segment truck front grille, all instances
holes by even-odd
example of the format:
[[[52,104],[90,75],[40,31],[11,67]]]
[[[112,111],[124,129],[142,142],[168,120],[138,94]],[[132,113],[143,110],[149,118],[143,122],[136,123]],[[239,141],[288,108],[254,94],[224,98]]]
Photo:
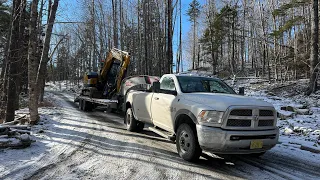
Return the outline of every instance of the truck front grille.
[[[258,125],[259,127],[272,126],[273,126],[274,120],[259,120]]]
[[[272,110],[259,110],[259,116],[274,116],[274,115]]]
[[[227,126],[238,127],[250,127],[251,125],[251,120],[241,120],[233,119],[229,119],[227,123]]]
[[[235,109],[237,110],[232,110],[230,113],[230,115],[239,116],[252,116],[252,109],[243,109],[239,110],[241,109]]]
[[[231,109],[229,112],[226,117],[226,122],[223,126],[227,129],[242,130],[240,129],[246,130],[267,129],[269,129],[274,126],[276,118],[275,115],[274,111],[270,108],[256,107],[249,108],[243,107],[245,108],[241,108]]]

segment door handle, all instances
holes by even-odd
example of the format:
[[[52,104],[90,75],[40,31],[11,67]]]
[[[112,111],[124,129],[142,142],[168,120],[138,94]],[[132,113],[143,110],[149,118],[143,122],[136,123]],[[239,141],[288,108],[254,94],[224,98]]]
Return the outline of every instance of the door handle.
[[[157,97],[153,98],[156,100],[159,100],[159,98]]]

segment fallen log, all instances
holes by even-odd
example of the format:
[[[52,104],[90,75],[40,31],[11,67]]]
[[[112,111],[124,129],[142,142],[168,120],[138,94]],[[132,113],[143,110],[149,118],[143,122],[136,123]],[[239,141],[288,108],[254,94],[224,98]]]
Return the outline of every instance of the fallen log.
[[[272,88],[271,92],[272,91],[273,91],[283,88],[294,85],[298,84],[296,83],[297,82],[293,83],[282,85]]]
[[[21,123],[21,121],[20,123],[21,119],[23,119],[27,117],[27,115],[26,115],[19,117],[14,120],[14,121],[4,123],[1,125],[15,125]]]
[[[18,129],[27,130],[31,130],[31,126],[27,125],[0,125],[0,129],[3,128],[11,128]]]
[[[9,138],[0,138],[0,148],[12,148],[17,149],[29,147],[31,144],[33,142],[28,134],[22,134],[22,135]]]
[[[11,128],[12,133],[13,132],[17,132],[21,134],[29,134],[30,136],[31,132],[32,131],[24,130],[23,130]]]
[[[0,148],[7,148],[20,149],[28,147],[31,145],[31,141],[30,143],[24,143],[20,142],[14,143],[6,142],[8,143],[0,143]]]
[[[320,153],[320,149],[315,147],[312,147],[301,145],[300,149],[303,150],[304,150],[315,153],[319,154]]]
[[[0,139],[3,138],[8,138],[10,136],[6,135],[0,135]]]
[[[19,121],[17,120],[13,120],[15,121],[7,122],[6,122],[1,125],[14,125],[19,123]]]
[[[10,128],[6,127],[0,127],[0,135],[8,135],[8,134],[10,130]]]

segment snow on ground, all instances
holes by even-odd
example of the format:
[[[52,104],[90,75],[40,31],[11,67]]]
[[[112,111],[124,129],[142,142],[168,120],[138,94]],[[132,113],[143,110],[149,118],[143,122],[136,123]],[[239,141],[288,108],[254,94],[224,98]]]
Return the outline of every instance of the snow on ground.
[[[314,157],[320,162],[320,155],[308,152],[307,153],[300,149],[301,145],[314,148],[312,149],[320,150],[320,90],[310,96],[303,95],[306,89],[307,80],[301,80],[293,82],[289,82],[282,84],[270,84],[264,80],[258,79],[247,79],[243,80],[239,80],[232,85],[236,89],[239,87],[245,87],[245,95],[268,102],[272,104],[278,112],[288,117],[282,120],[279,117],[277,125],[280,130],[279,144],[271,151],[276,151],[280,153],[292,153],[293,155],[297,152],[305,154],[303,158],[307,158],[312,161]],[[281,107],[285,107],[290,106],[298,108],[304,108],[310,111],[305,115],[301,115],[285,110],[281,110]],[[232,81],[227,81],[228,84],[232,84]],[[280,151],[284,150],[284,152]]]
[[[57,81],[55,82],[47,82],[45,87],[46,91],[58,91],[62,92],[77,93],[82,89],[83,85],[82,81],[77,84],[72,83],[69,81]]]
[[[40,160],[54,144],[50,141],[51,137],[50,132],[54,130],[54,126],[55,122],[61,118],[61,115],[56,107],[46,107],[42,108],[39,108],[40,118],[41,119],[39,125],[33,126],[32,130],[32,134],[37,142],[32,143],[30,147],[23,149],[0,149],[1,162],[0,171],[0,175],[5,175],[13,172],[18,169],[28,169],[30,164],[31,165]],[[16,112],[19,113],[27,113],[29,109],[22,109]]]
[[[47,166],[49,162],[54,162],[58,160],[57,156],[60,155],[69,154],[82,144],[83,137],[78,134],[86,133],[84,129],[77,129],[77,134],[70,135],[68,139],[64,137],[68,131],[72,131],[77,128],[64,123],[75,121],[84,117],[78,113],[77,109],[72,108],[67,102],[61,100],[57,100],[55,95],[49,93],[45,93],[45,101],[52,103],[56,107],[43,107],[39,108],[40,119],[39,124],[32,127],[32,133],[33,137],[36,142],[32,143],[30,147],[23,149],[0,149],[0,157],[1,161],[0,168],[0,179],[23,179],[37,171],[43,166]],[[26,114],[29,110],[25,108],[17,111],[16,113]],[[67,121],[66,118],[70,118]]]
[[[42,173],[41,169],[44,167],[49,168],[55,168],[58,159],[62,160],[72,155],[75,150],[87,142],[88,137],[82,136],[88,133],[91,127],[90,122],[82,122],[89,126],[85,129],[78,125],[80,119],[90,119],[66,102],[61,99],[57,100],[57,97],[54,92],[58,91],[63,92],[63,96],[67,99],[72,101],[77,92],[81,87],[72,86],[66,82],[57,82],[56,84],[47,83],[46,90],[53,93],[45,93],[45,100],[55,105],[55,107],[41,107],[39,111],[41,119],[39,124],[32,127],[32,133],[35,137],[36,142],[31,144],[30,148],[16,150],[14,149],[0,149],[0,179],[23,179],[34,173]],[[267,83],[259,84],[250,84],[251,81],[242,82],[238,81],[235,87],[240,86],[246,86],[246,95],[272,103],[278,111],[285,114],[290,112],[280,110],[281,107],[290,105],[296,107],[307,106],[311,113],[308,115],[296,115],[285,120],[278,120],[278,126],[280,129],[280,142],[276,147],[269,151],[261,159],[254,161],[243,159],[243,162],[234,162],[238,165],[234,167],[228,167],[226,171],[239,173],[248,178],[252,179],[272,177],[272,173],[268,175],[269,171],[281,174],[283,170],[268,164],[288,160],[288,168],[297,164],[308,164],[317,165],[320,161],[320,155],[300,149],[301,145],[317,148],[319,148],[320,122],[320,109],[318,103],[317,94],[312,97],[307,97],[301,94],[275,93],[271,96],[270,89],[274,88],[269,86]],[[212,170],[206,171],[207,166],[198,168],[187,166],[177,156],[177,167],[190,168],[187,170],[203,172],[210,174],[217,173]],[[87,162],[85,167],[79,166],[85,170],[96,164],[98,160],[95,161],[91,160]],[[151,167],[138,164],[149,170],[150,174],[155,172],[149,168]],[[173,145],[172,155],[175,159],[177,155]],[[28,109],[21,109],[16,113],[26,113]],[[133,137],[125,139],[130,145],[132,138],[138,135],[133,135]],[[128,157],[135,156],[134,161],[138,159],[135,154],[127,154]],[[116,173],[116,169],[109,169],[111,174]],[[175,169],[170,175],[177,173],[176,179],[179,175]],[[113,129],[109,129],[113,131],[118,131],[125,135],[121,130]],[[56,176],[48,174],[48,177],[59,177],[58,173]],[[76,179],[72,175],[65,178]],[[141,138],[141,143],[147,143],[147,142]],[[116,141],[116,136],[109,140]],[[161,144],[161,140],[153,142]],[[110,143],[109,147],[117,147]],[[266,171],[262,176],[260,171]],[[283,177],[289,177],[287,172]],[[149,151],[153,154],[157,154],[157,152]],[[162,147],[167,147],[167,144],[163,144]],[[166,156],[165,154],[161,154],[157,156]],[[139,137],[135,141],[140,142]],[[76,159],[76,163],[82,160]],[[131,148],[125,146],[122,148]],[[110,127],[102,127],[105,129]],[[74,163],[69,166],[74,166]],[[220,165],[215,167],[217,169]]]

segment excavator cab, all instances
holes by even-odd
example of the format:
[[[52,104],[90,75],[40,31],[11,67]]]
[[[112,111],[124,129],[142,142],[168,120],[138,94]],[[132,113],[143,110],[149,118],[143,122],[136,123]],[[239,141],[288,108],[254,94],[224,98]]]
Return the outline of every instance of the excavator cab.
[[[84,86],[87,87],[96,87],[96,84],[97,86],[99,76],[97,72],[90,72],[86,74],[85,73],[84,80]]]
[[[100,72],[97,77],[95,73],[89,73],[85,75],[84,80],[84,87],[85,87],[82,91],[82,95],[88,96],[92,98],[111,98],[112,96],[120,91],[121,82],[126,75],[127,69],[129,65],[130,61],[130,56],[128,52],[123,51],[113,48],[109,53],[106,59]]]

